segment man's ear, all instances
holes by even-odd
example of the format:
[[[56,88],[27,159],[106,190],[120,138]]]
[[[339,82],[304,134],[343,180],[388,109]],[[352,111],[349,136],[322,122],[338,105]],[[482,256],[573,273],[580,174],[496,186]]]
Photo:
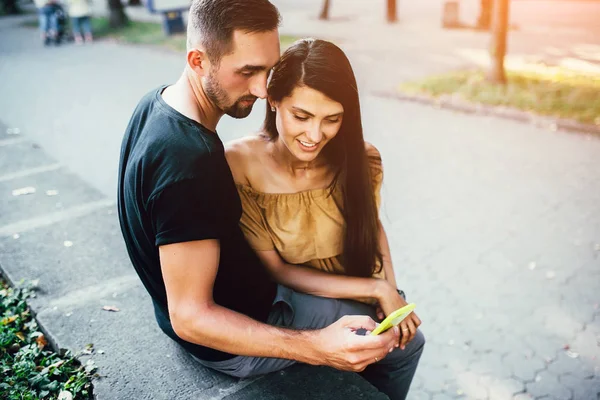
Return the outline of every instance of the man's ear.
[[[187,52],[187,59],[188,67],[195,72],[200,76],[207,76],[209,72],[210,68],[210,62],[206,54],[203,50],[199,49],[192,49]]]

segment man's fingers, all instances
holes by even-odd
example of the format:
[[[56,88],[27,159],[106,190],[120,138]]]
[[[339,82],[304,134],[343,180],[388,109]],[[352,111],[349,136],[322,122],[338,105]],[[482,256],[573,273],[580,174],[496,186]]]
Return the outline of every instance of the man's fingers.
[[[351,339],[356,351],[365,350],[381,351],[385,352],[393,349],[398,342],[398,327],[394,327],[376,336],[369,335],[363,336],[356,335]]]
[[[359,315],[354,316],[345,316],[340,319],[342,326],[349,328],[353,330],[362,329],[369,331],[371,331],[375,329],[377,325],[375,321],[371,317],[367,316]]]

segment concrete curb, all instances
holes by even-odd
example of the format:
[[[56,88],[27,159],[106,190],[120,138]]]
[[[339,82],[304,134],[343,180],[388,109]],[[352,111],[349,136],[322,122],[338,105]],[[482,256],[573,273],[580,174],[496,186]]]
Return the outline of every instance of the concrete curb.
[[[446,109],[459,112],[478,115],[493,116],[530,124],[555,131],[559,130],[567,132],[585,134],[600,135],[600,126],[580,123],[573,120],[542,116],[512,108],[500,106],[493,106],[473,103],[462,100],[450,95],[441,96],[437,98],[425,95],[414,95],[401,92],[383,91],[372,92],[372,94],[378,97],[387,98],[434,106],[436,108]]]

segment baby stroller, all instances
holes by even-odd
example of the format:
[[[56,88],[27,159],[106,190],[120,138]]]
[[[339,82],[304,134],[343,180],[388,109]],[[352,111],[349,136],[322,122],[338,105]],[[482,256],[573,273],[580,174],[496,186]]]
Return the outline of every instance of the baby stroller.
[[[66,41],[72,41],[72,36],[69,29],[69,18],[63,6],[58,3],[53,3],[52,8],[57,20],[57,35],[56,40],[57,44]]]

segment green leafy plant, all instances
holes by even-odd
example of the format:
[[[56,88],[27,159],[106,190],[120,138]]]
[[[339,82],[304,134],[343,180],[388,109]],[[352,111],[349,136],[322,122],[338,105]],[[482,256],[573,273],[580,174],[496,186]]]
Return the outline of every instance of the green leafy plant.
[[[26,301],[29,297],[34,296],[35,282],[14,289],[0,278],[0,391],[2,399],[13,400],[31,400],[63,398],[68,399],[90,399],[92,394],[91,377],[95,369],[91,359],[84,365],[76,358],[67,353],[61,356],[52,351],[38,325],[36,321],[32,316]]]

